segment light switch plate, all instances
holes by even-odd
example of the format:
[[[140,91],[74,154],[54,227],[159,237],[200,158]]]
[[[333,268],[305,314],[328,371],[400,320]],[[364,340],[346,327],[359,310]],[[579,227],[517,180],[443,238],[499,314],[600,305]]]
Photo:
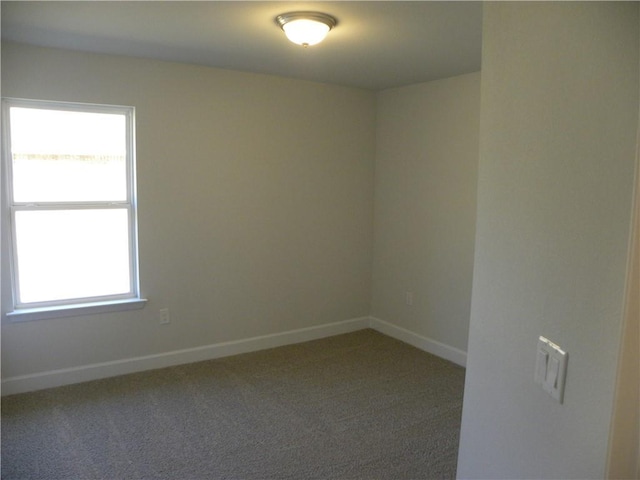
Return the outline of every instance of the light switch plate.
[[[534,381],[542,386],[542,388],[560,403],[563,403],[564,391],[568,354],[557,345],[541,335],[538,340],[536,358]]]

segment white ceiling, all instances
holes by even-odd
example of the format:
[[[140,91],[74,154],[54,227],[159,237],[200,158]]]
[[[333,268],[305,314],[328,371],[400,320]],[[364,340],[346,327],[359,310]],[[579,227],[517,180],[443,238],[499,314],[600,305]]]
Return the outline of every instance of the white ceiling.
[[[13,2],[1,1],[2,40],[77,50],[151,58],[290,77],[377,90],[433,80],[480,70],[482,2],[392,1],[337,1],[333,2],[261,1],[141,1],[87,2],[29,1]],[[289,42],[275,23],[277,14],[297,10],[313,10],[328,13],[338,18],[338,24],[323,43],[305,49]]]

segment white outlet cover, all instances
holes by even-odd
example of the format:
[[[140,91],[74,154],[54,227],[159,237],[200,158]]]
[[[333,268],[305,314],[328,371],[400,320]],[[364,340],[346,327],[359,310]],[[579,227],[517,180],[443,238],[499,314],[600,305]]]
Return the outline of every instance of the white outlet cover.
[[[159,322],[161,325],[165,325],[170,323],[170,315],[169,310],[168,308],[164,308],[159,310]]]

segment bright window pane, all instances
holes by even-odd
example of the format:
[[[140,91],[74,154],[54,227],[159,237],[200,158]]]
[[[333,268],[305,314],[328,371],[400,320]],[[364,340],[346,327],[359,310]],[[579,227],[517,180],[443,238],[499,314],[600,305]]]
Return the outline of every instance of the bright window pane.
[[[125,294],[131,291],[129,252],[129,229],[128,210],[118,209],[61,210],[16,211],[15,215],[17,259],[20,299],[20,303],[43,302],[109,295]]]
[[[127,201],[126,142],[126,116],[122,114],[98,113],[11,107],[10,112],[14,202],[106,201]]]

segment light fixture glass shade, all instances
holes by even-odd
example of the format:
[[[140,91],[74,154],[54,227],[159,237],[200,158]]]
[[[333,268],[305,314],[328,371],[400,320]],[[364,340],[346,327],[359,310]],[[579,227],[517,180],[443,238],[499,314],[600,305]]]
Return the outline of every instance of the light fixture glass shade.
[[[290,41],[299,45],[306,46],[314,45],[322,41],[330,30],[336,25],[336,20],[329,15],[316,12],[293,12],[285,14],[279,15],[276,20],[283,30]]]
[[[312,20],[304,19],[300,19],[298,20],[294,20],[286,24],[282,27],[288,39],[294,43],[305,46],[315,45],[323,40],[326,36],[330,29],[329,26],[323,23]]]

